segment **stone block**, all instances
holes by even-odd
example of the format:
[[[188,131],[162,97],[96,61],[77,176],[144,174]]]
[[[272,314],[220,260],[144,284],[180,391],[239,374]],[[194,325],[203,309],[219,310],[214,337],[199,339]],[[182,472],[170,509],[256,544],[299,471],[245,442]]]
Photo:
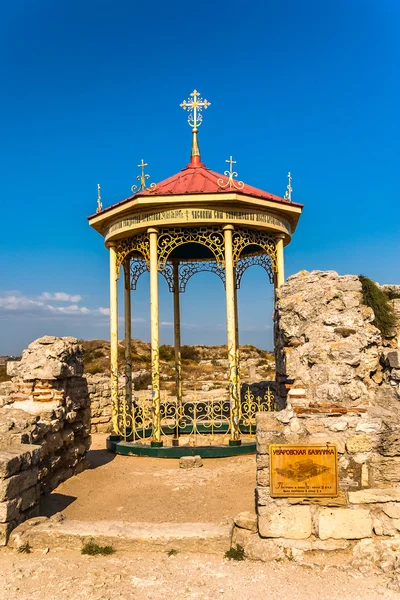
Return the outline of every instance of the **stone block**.
[[[180,468],[186,469],[197,468],[204,466],[202,461],[201,456],[197,455],[195,456],[185,456],[180,458],[179,463]]]
[[[395,369],[399,369],[400,367],[400,349],[396,349],[398,350],[394,350],[387,353],[386,358],[388,364],[391,368]]]
[[[35,485],[38,480],[38,468],[34,467],[34,468],[27,470],[5,479],[0,479],[0,502],[14,498],[21,495],[23,491]]]
[[[396,431],[386,436],[382,439],[381,444],[379,448],[380,453],[385,456],[400,456],[400,431]]]
[[[375,486],[377,484],[391,485],[395,482],[400,484],[400,457],[377,457],[375,455],[370,465],[371,480]]]
[[[22,465],[22,458],[19,452],[14,452],[10,451],[0,450],[0,477],[4,478],[15,474],[21,469]]]
[[[398,528],[394,526],[397,520],[393,520],[386,515],[382,512],[378,512],[373,515],[373,530],[376,535],[381,536],[396,536]]]
[[[20,511],[20,508],[22,500],[20,497],[18,497],[11,500],[0,502],[0,523],[4,523],[18,519]]]
[[[78,343],[76,338],[66,337],[44,336],[31,343],[27,349],[23,351],[21,361],[12,364],[12,370],[13,376],[17,376],[27,381],[38,379],[50,381],[58,378],[79,377],[83,375],[83,353],[82,348]]]
[[[356,432],[371,433],[381,433],[383,424],[382,419],[370,419],[368,416],[367,418],[360,420],[356,426],[355,430]]]
[[[237,527],[233,528],[231,543],[232,547],[239,545],[245,548],[248,542],[250,537],[257,535],[256,533],[249,530]]]
[[[358,509],[339,508],[335,509],[322,509],[319,514],[318,521],[319,538],[325,540],[329,538],[338,539],[359,539],[371,537],[372,533],[372,519],[369,510],[363,509]]]
[[[40,453],[40,446],[24,444],[13,444],[6,449],[8,450],[0,450],[0,477],[9,477],[35,464],[39,461]]]
[[[260,506],[264,506],[270,504],[272,500],[270,494],[270,488],[268,487],[257,486],[256,489],[257,504]]]
[[[283,431],[283,427],[277,418],[277,414],[275,413],[261,412],[256,413],[256,423],[257,435],[270,432],[274,433]],[[278,414],[280,414],[284,411],[282,411]]]
[[[362,435],[351,437],[346,440],[346,448],[349,453],[369,452],[374,447],[374,442],[372,438],[368,436]]]
[[[348,427],[348,423],[347,419],[340,418],[334,420],[336,421],[327,423],[329,429],[334,432],[340,432],[346,430]]]
[[[348,492],[348,496],[350,504],[361,504],[395,502],[400,502],[400,488],[371,488],[367,489],[357,491]]]
[[[15,522],[10,522],[8,523],[0,523],[0,547],[3,546],[7,545],[8,539],[11,532],[15,526]]]
[[[282,506],[270,505],[267,510],[263,511],[263,515],[259,517],[258,523],[260,536],[267,538],[277,538],[304,539],[309,537],[312,532],[312,522],[310,506]]]
[[[284,550],[276,545],[273,540],[263,539],[256,535],[252,535],[248,537],[245,546],[245,554],[249,559],[267,562],[275,560],[281,560],[285,558]]]
[[[278,546],[284,548],[294,548],[301,551],[312,551],[316,550],[327,551],[334,551],[346,549],[349,546],[350,542],[343,540],[337,540],[331,539],[325,540],[315,539],[313,535],[311,538],[304,540],[293,540],[281,538],[274,539],[274,543]]]
[[[257,530],[257,514],[253,513],[246,511],[247,512],[242,512],[237,515],[234,520],[235,525],[240,528],[256,532]]]
[[[386,515],[392,519],[399,520],[400,518],[400,503],[390,502],[392,503],[387,503],[382,506],[382,510]]]
[[[270,483],[270,477],[269,468],[264,468],[266,469],[258,469],[257,472],[257,485],[265,487],[269,487]]]
[[[345,444],[343,440],[333,436],[321,435],[316,434],[311,436],[307,439],[307,444],[323,444],[336,445],[338,454],[343,454],[345,451]]]
[[[22,492],[21,497],[21,511],[25,511],[33,506],[39,502],[40,496],[40,485],[38,484]]]
[[[257,469],[269,469],[269,455],[267,454],[262,454],[258,453],[256,457],[256,463]]]

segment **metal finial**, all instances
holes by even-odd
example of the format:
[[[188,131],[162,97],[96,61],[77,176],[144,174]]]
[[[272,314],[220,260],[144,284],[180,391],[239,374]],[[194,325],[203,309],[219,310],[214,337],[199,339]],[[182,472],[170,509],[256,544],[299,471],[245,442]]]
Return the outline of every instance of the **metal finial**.
[[[285,193],[284,198],[290,201],[291,203],[292,199],[291,195],[293,190],[291,186],[292,177],[290,172],[288,172],[288,183],[287,190]]]
[[[217,180],[217,184],[221,189],[225,189],[229,187],[232,188],[241,189],[244,187],[244,183],[241,181],[234,180],[234,177],[238,177],[238,173],[235,171],[233,171],[233,164],[237,164],[235,160],[234,162],[231,155],[230,159],[225,161],[230,165],[229,171],[224,171],[224,174],[229,178],[226,182],[221,178]]]
[[[201,98],[199,92],[194,90],[188,99],[183,101],[180,105],[183,109],[189,111],[188,120],[189,125],[192,127],[192,139],[191,162],[193,164],[200,164],[200,152],[197,139],[198,128],[202,122],[202,108],[207,109],[211,103],[206,100]]]
[[[143,191],[147,188],[146,184],[146,180],[150,179],[150,175],[146,174],[145,173],[145,169],[148,165],[146,162],[145,164],[143,159],[141,159],[141,163],[138,166],[139,169],[141,169],[141,174],[136,177],[137,180],[140,181],[139,191]],[[131,190],[134,194],[138,189],[138,188],[135,184],[131,188]],[[154,183],[150,185],[150,189],[152,190],[156,187]]]
[[[100,184],[97,184],[97,192],[98,190],[97,199],[97,204],[96,213],[97,213],[101,212],[102,208],[101,196],[100,193],[101,189]]]
[[[211,103],[206,100],[201,98],[199,93],[195,89],[190,95],[191,98],[188,98],[188,101],[184,100],[180,105],[184,110],[188,109],[189,113],[188,120],[189,125],[195,130],[201,125],[202,121],[202,116],[201,112],[203,108],[207,109]]]

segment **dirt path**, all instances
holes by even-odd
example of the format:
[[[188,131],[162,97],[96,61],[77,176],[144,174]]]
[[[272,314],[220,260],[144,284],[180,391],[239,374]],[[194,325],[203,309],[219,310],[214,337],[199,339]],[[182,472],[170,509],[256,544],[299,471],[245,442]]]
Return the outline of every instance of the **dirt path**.
[[[178,555],[169,557],[164,554],[150,554],[143,556],[129,554],[106,557],[90,557],[71,552],[54,552],[24,555],[17,554],[3,549],[0,553],[0,600],[166,600],[177,600],[190,599],[213,600],[220,598],[227,600],[320,600],[399,600],[400,594],[383,587],[384,581],[375,576],[368,577],[331,568],[319,568],[309,569],[290,562],[276,563],[235,562],[213,556],[201,555]]]
[[[218,459],[204,459],[204,467],[188,470],[180,469],[178,459],[159,459],[113,455],[104,450],[106,435],[96,433],[93,437],[92,450],[87,454],[92,468],[60,485],[53,493],[42,501],[41,514],[49,516],[61,510],[67,518],[78,520],[116,520],[136,522],[209,522],[220,523],[246,510],[254,511],[255,469],[255,456],[248,456]]]

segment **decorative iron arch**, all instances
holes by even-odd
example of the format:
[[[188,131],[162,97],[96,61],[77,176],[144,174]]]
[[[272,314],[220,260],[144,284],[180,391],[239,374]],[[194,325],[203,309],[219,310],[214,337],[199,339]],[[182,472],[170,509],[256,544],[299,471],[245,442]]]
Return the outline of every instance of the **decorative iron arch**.
[[[274,237],[268,233],[263,231],[241,228],[233,230],[232,242],[233,246],[233,262],[235,267],[237,266],[239,258],[244,248],[255,245],[260,247],[270,258],[273,272],[277,272],[277,265],[276,242]]]
[[[199,262],[191,261],[183,261],[179,263],[179,293],[185,293],[187,284],[191,277],[197,273],[202,272],[212,272],[219,276],[223,283],[225,288],[226,281],[225,270],[219,267],[215,261],[203,261]]]
[[[144,259],[135,257],[130,259],[130,290],[136,290],[138,280],[142,274],[149,271],[149,263]],[[171,263],[167,263],[164,269],[160,271],[166,280],[168,285],[169,291],[173,293],[173,267]]]
[[[189,243],[198,243],[207,247],[213,253],[218,267],[222,269],[224,265],[224,237],[223,233],[219,228],[203,227],[185,228],[162,229],[158,238],[158,246],[159,268],[161,271],[165,268],[169,256],[173,250],[182,245]]]
[[[270,256],[266,254],[261,254],[259,255],[255,255],[247,256],[239,258],[236,269],[236,288],[240,289],[241,282],[243,275],[246,270],[252,266],[261,266],[266,272],[268,276],[270,283],[274,284],[274,273]]]
[[[116,247],[117,267],[117,276],[119,279],[120,270],[120,266],[128,256],[134,252],[141,253],[148,266],[150,262],[150,243],[148,233],[140,233],[134,236],[120,240]]]

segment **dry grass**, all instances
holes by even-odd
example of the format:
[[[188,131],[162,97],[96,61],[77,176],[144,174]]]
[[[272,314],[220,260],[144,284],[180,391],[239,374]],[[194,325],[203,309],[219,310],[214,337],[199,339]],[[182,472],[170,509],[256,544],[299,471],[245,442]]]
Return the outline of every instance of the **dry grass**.
[[[206,346],[202,345],[194,346],[183,345],[181,349],[183,381],[201,382],[213,380],[223,382],[227,368],[225,362],[227,358],[227,345],[215,346]],[[110,342],[103,340],[93,340],[89,341],[81,340],[85,353],[85,372],[93,374],[102,373],[109,374],[110,352]],[[175,378],[174,362],[175,358],[173,345],[160,345],[160,361],[161,389],[173,391]],[[267,378],[274,378],[274,368],[268,366],[275,361],[273,354],[259,349],[252,345],[244,345],[240,347],[241,361],[251,358],[257,367],[261,367]],[[132,367],[134,371],[145,370],[149,371],[151,366],[150,344],[139,340],[135,339],[132,342]],[[120,341],[118,350],[119,366],[120,374],[124,373],[125,358],[124,353],[124,341]],[[135,390],[145,390],[151,383],[150,377],[142,376],[139,381],[135,381]],[[247,375],[244,369],[242,375]]]

